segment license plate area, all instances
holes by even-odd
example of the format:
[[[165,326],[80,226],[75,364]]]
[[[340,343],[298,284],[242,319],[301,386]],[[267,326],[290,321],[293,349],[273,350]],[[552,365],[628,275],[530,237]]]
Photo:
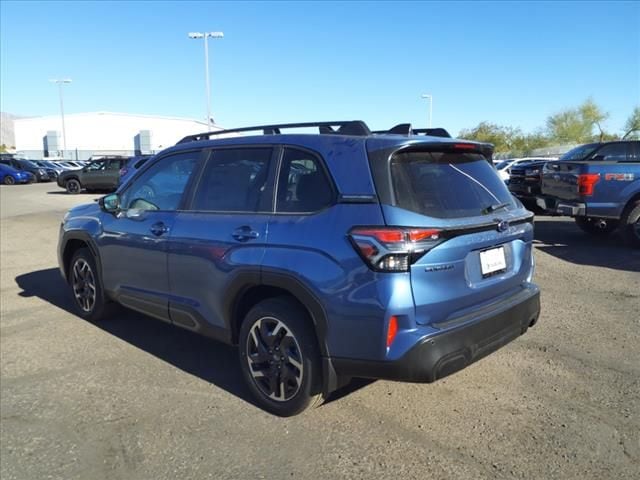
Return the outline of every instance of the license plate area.
[[[506,258],[503,246],[486,250],[479,253],[480,262],[482,277],[484,278],[501,273],[506,271]]]

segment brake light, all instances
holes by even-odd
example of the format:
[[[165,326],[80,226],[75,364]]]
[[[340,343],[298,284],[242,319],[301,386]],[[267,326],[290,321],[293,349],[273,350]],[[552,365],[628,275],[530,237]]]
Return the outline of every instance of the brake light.
[[[478,147],[474,144],[462,143],[457,143],[459,144],[454,144],[453,147],[454,149],[463,150],[474,150]]]
[[[397,227],[379,228],[356,227],[350,232],[349,237],[358,253],[372,270],[387,272],[406,272],[414,261],[442,241],[442,231],[437,229],[411,228],[401,228]]]
[[[393,342],[397,334],[398,329],[398,325],[396,316],[392,316],[389,321],[387,332],[386,347],[389,348]]]
[[[595,185],[599,182],[600,178],[600,174],[593,174],[580,174],[578,177],[578,184],[579,194],[585,196],[592,196],[594,192]]]

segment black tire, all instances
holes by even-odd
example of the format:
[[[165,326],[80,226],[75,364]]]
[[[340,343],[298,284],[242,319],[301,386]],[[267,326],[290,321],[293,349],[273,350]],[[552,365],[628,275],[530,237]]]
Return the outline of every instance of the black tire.
[[[636,201],[635,203],[628,206],[623,215],[621,221],[621,231],[625,239],[630,246],[637,249],[640,249],[640,201]]]
[[[6,185],[14,185],[15,183],[15,179],[9,175],[6,175],[3,180],[3,183]]]
[[[76,310],[81,317],[92,322],[97,322],[106,318],[110,314],[112,304],[106,297],[104,291],[101,278],[98,272],[95,260],[93,256],[88,248],[80,248],[74,254],[69,265],[68,278]],[[91,296],[93,294],[93,300],[87,300],[87,296]],[[89,284],[93,284],[93,292],[92,289]]]
[[[80,183],[78,179],[73,178],[71,179],[66,180],[65,185],[66,191],[70,194],[77,194],[81,192],[82,188]]]
[[[596,236],[607,236],[618,228],[619,224],[619,221],[610,219],[603,219],[592,217],[575,217],[575,223],[580,229],[589,234]]]
[[[285,417],[295,415],[312,406],[317,405],[322,402],[322,377],[320,352],[311,320],[308,314],[298,303],[287,297],[276,297],[259,302],[247,314],[241,326],[239,334],[239,356],[244,379],[257,403],[263,409],[273,414]]]

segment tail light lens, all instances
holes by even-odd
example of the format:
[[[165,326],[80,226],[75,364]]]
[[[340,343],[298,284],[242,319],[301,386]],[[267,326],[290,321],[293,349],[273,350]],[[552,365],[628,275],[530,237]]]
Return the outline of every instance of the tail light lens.
[[[580,174],[578,177],[578,184],[579,194],[585,196],[592,196],[593,194],[596,183],[600,180],[600,174]]]
[[[413,263],[425,253],[443,241],[443,231],[436,229],[406,228],[394,227],[380,228],[356,227],[350,232],[349,237],[355,248],[370,268],[376,271],[389,272],[406,272]]]

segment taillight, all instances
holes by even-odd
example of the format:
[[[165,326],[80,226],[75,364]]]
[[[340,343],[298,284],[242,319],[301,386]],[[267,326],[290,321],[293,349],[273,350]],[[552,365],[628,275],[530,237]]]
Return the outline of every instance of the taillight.
[[[579,194],[585,196],[589,196],[593,195],[594,189],[596,184],[600,179],[600,174],[593,174],[580,174],[578,177],[578,184]]]
[[[351,230],[349,236],[355,248],[370,268],[377,271],[390,272],[405,272],[409,270],[410,265],[425,253],[443,241],[442,231],[437,229],[386,227],[357,227]]]

